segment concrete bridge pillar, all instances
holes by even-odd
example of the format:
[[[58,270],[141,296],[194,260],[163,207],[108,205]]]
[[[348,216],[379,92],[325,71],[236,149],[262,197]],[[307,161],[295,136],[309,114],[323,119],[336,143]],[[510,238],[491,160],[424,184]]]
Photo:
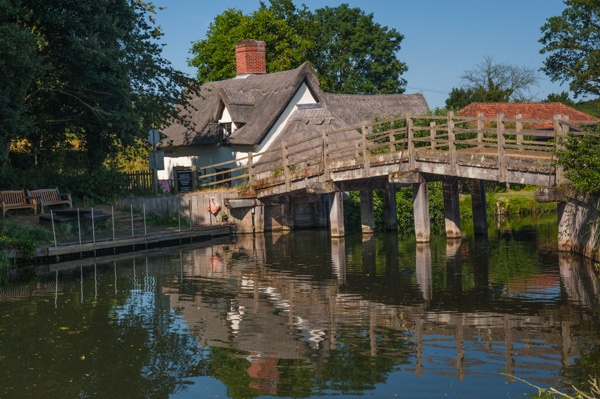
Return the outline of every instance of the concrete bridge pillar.
[[[375,229],[374,214],[373,197],[373,193],[371,189],[367,190],[360,190],[360,202],[361,224],[363,234],[373,234]]]
[[[443,197],[444,205],[445,227],[446,237],[449,239],[461,238],[462,236],[460,225],[460,210],[458,186],[458,180],[455,178],[451,178],[443,181]]]
[[[430,242],[430,227],[429,204],[428,186],[427,182],[413,183],[413,201],[414,221],[416,240],[419,243]]]
[[[473,219],[474,235],[480,235],[487,236],[487,230],[488,226],[487,221],[486,205],[485,184],[485,180],[471,180],[471,186],[472,208]]]
[[[344,223],[343,200],[343,192],[337,190],[336,192],[329,194],[329,201],[331,205],[329,213],[330,225],[330,233],[332,238],[339,237],[343,237],[345,234]]]
[[[384,219],[384,227],[386,231],[397,231],[398,227],[396,195],[396,185],[394,184],[387,183],[383,191],[383,197]]]

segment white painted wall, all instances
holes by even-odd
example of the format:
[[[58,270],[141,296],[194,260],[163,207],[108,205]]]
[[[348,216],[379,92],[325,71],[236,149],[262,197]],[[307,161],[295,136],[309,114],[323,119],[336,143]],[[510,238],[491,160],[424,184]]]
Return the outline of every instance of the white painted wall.
[[[244,166],[247,162],[248,152],[234,151],[231,147],[214,145],[212,146],[199,146],[179,147],[175,153],[165,153],[165,170],[158,172],[158,178],[162,180],[167,179],[173,180],[173,168],[176,166],[195,166],[199,168],[209,165],[235,160],[237,162],[222,166],[231,168],[237,166]],[[290,117],[299,104],[315,104],[316,100],[311,93],[307,85],[303,83],[287,106],[263,141],[257,146],[257,153],[268,150],[276,138],[285,127]],[[233,122],[232,130],[235,129],[235,122],[231,121],[231,117],[226,107],[218,122],[224,123]]]

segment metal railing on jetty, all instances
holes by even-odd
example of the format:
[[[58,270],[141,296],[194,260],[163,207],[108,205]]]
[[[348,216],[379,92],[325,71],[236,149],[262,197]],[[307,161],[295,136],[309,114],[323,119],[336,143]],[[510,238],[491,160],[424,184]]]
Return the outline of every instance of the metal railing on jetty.
[[[40,221],[52,229],[53,242],[35,249],[34,256],[37,260],[43,262],[57,262],[70,259],[129,252],[170,245],[178,245],[207,240],[217,236],[230,235],[231,226],[220,223],[199,226],[192,216],[192,200],[184,209],[177,201],[177,208],[170,217],[164,217],[159,220],[158,216],[147,214],[145,204],[140,212],[134,210],[132,205],[128,211],[115,211],[113,206],[100,208],[52,210],[50,214],[40,216]],[[19,253],[12,253],[16,261],[20,258]]]

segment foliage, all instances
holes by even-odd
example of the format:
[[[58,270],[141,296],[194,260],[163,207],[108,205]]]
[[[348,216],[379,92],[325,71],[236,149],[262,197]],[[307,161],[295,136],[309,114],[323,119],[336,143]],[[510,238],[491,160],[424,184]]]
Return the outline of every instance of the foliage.
[[[218,81],[235,77],[236,73],[235,45],[244,40],[251,38],[264,41],[266,45],[267,59],[267,70],[272,72],[291,69],[299,65],[303,60],[303,50],[308,44],[283,20],[277,19],[273,12],[262,6],[258,11],[245,16],[240,10],[229,9],[216,17],[214,22],[210,24],[206,39],[194,43],[190,51],[195,56],[189,60],[189,65],[198,68],[197,78],[200,83],[212,81]]]
[[[481,63],[477,65],[470,70],[465,71],[461,76],[463,86],[459,88],[453,88],[448,99],[446,101],[446,106],[450,109],[457,110],[473,102],[498,102],[521,101],[529,101],[533,98],[528,92],[531,87],[537,85],[538,81],[537,75],[534,69],[503,63],[496,63],[492,56],[486,56]]]
[[[539,53],[548,54],[542,69],[552,81],[569,82],[569,88],[576,96],[588,94],[600,95],[600,3],[596,0],[565,0],[566,6],[561,15],[548,18],[546,23],[541,27],[542,37],[539,41],[543,46]]]
[[[596,99],[596,100],[581,101],[575,105],[576,108],[586,113],[597,117],[600,118],[600,100]]]
[[[314,66],[323,89],[328,92],[352,94],[403,93],[406,80],[399,78],[409,68],[395,57],[404,37],[394,29],[383,27],[373,21],[373,14],[366,14],[358,8],[350,8],[346,3],[334,8],[326,7],[316,10],[311,19],[315,27],[313,45],[307,58]]]
[[[389,29],[374,22],[372,14],[365,14],[360,8],[350,8],[346,3],[336,7],[325,7],[311,12],[304,6],[299,10],[291,0],[271,0],[268,8],[263,2],[258,10],[247,15],[236,9],[229,9],[217,16],[210,26],[205,39],[194,43],[191,49],[192,57],[189,64],[198,68],[198,80],[202,83],[235,77],[235,44],[249,38],[265,41],[266,45],[268,72],[274,72],[295,68],[305,61],[311,62],[325,91],[337,93],[402,93],[406,82],[399,77],[407,70],[407,66],[396,58],[403,36],[393,29]]]
[[[564,91],[558,94],[556,93],[550,93],[545,100],[542,100],[542,102],[557,102],[570,106],[576,106],[576,105],[573,100],[570,99],[569,96],[568,92]]]
[[[570,134],[567,139],[560,141],[564,148],[556,153],[558,162],[564,169],[565,176],[571,181],[576,190],[587,193],[600,193],[600,132],[597,127],[596,131],[588,135],[578,136]]]
[[[50,231],[39,227],[27,227],[4,220],[0,220],[0,251],[5,251],[13,249],[23,251],[28,257],[32,258],[34,250],[42,243],[51,241],[52,237]]]
[[[18,23],[20,9],[15,2],[3,0],[0,4],[0,74],[3,78],[3,82],[0,86],[0,133],[0,166],[8,164],[8,156],[11,140],[17,137],[19,133],[32,129],[32,116],[28,115],[25,97],[28,89],[40,72],[41,65],[36,53],[38,43],[33,33]]]
[[[398,230],[409,233],[414,231],[413,194],[413,189],[407,186],[396,191],[396,204],[398,223]],[[432,230],[436,232],[444,232],[444,213],[443,196],[440,182],[429,183],[430,217]],[[360,206],[360,193],[357,191],[350,191],[349,198],[344,205],[344,217],[346,230],[355,231],[360,230],[361,223]],[[383,199],[381,190],[373,190],[373,200],[375,223],[376,230],[382,230],[384,225],[383,212]]]
[[[14,102],[28,122],[28,128],[10,127],[10,139],[24,139],[30,152],[40,149],[39,157],[42,163],[54,163],[67,151],[73,149],[84,152],[79,165],[90,172],[99,167],[111,156],[130,146],[138,146],[150,127],[158,127],[176,114],[175,104],[181,101],[184,89],[191,85],[181,72],[175,71],[161,55],[162,48],[159,41],[162,34],[154,22],[155,6],[143,1],[89,2],[54,0],[15,0],[13,10],[5,22],[23,36],[13,38],[24,45],[7,50],[24,68],[13,70],[15,86],[9,86],[10,95],[0,95],[4,98],[16,98]],[[33,34],[33,39],[25,34]]]
[[[584,391],[576,387],[573,387],[574,393],[570,394],[559,390],[553,387],[547,388],[540,387],[522,379],[512,376],[512,377],[529,385],[537,389],[538,393],[532,397],[536,399],[556,399],[560,398],[567,399],[596,399],[600,398],[600,381],[597,377],[595,378],[589,377],[587,384],[590,390]]]

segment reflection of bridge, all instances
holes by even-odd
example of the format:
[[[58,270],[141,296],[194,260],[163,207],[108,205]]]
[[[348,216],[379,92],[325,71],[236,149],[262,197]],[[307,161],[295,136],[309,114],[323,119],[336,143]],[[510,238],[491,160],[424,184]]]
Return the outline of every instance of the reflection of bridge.
[[[262,212],[261,217],[277,222],[263,221],[259,223],[253,220],[252,226],[261,225],[278,226],[282,229],[292,228],[305,210],[294,209],[294,205],[306,203],[310,195],[317,194],[325,204],[324,208],[329,217],[329,224],[332,237],[344,235],[342,192],[352,190],[361,192],[361,213],[363,233],[372,233],[374,226],[372,189],[384,190],[384,205],[386,228],[390,230],[397,228],[395,190],[398,184],[412,184],[414,192],[415,231],[419,242],[429,242],[428,181],[443,181],[447,237],[460,237],[458,194],[458,179],[468,179],[471,183],[475,233],[486,234],[484,181],[491,181],[552,187],[562,182],[562,173],[553,163],[558,139],[570,132],[579,130],[579,123],[562,119],[559,115],[553,120],[506,118],[500,114],[496,118],[474,117],[458,117],[450,113],[447,117],[419,116],[384,121],[336,131],[325,131],[311,137],[304,137],[296,142],[283,142],[278,148],[257,154],[249,154],[246,160],[207,166],[200,171],[206,186],[227,183],[246,187],[249,198],[229,201],[232,216],[241,220],[248,216],[248,209],[267,204],[278,209]],[[228,179],[221,179],[224,170],[228,170]]]
[[[580,313],[567,301],[551,308],[545,304],[507,296],[503,308],[487,308],[485,302],[471,303],[471,310],[430,307],[433,297],[432,257],[429,243],[416,246],[414,276],[418,291],[396,286],[396,290],[416,294],[401,303],[369,296],[364,283],[349,288],[347,280],[347,253],[344,240],[332,240],[331,254],[332,268],[330,277],[317,278],[306,273],[299,275],[284,268],[264,267],[273,262],[265,258],[267,253],[278,247],[282,253],[293,252],[298,245],[287,241],[286,236],[273,237],[273,242],[266,241],[263,235],[255,239],[241,236],[233,253],[215,248],[194,252],[183,262],[185,275],[196,280],[195,290],[184,292],[177,286],[163,288],[163,293],[169,296],[171,308],[177,308],[202,345],[231,347],[253,354],[247,358],[254,367],[275,368],[278,359],[303,359],[318,368],[338,349],[353,347],[364,356],[393,356],[395,364],[408,363],[413,365],[406,368],[418,375],[426,372],[445,373],[454,367],[458,379],[469,373],[477,373],[482,364],[502,369],[509,375],[529,368],[523,365],[539,362],[552,369],[568,366],[579,354],[577,345],[572,340],[572,330],[581,323]],[[565,290],[571,301],[582,303],[598,294],[598,287],[591,293],[582,288],[575,273],[583,273],[587,268],[575,264],[571,256],[561,255],[561,276],[548,277],[553,288]],[[446,269],[458,274],[462,263],[460,243],[450,241],[446,249]],[[374,241],[363,242],[362,268],[369,276],[375,269]],[[394,248],[386,248],[390,269],[398,269],[397,257],[393,256]],[[488,286],[487,273],[483,271],[474,284]],[[222,265],[217,271],[210,260],[218,253]],[[474,355],[472,347],[482,347],[486,355]],[[222,286],[217,290],[206,281],[218,280]],[[431,351],[438,352],[436,363],[430,362]],[[486,270],[485,258],[479,266]],[[547,359],[561,359],[554,363]]]

